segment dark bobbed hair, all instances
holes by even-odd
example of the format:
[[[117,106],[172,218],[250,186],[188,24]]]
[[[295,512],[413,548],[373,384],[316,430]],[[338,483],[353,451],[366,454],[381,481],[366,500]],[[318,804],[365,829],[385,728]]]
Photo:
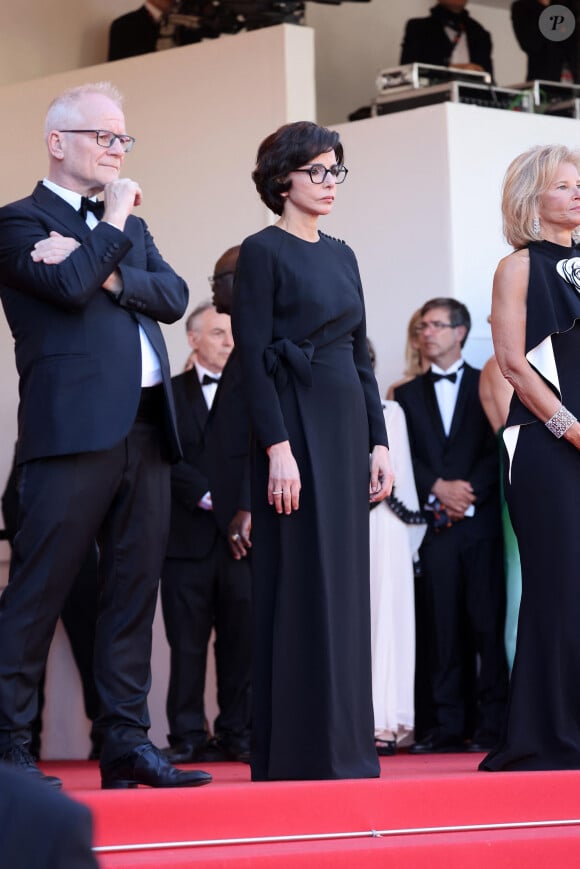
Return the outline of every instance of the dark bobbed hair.
[[[435,308],[446,308],[449,314],[450,323],[454,326],[464,326],[466,330],[465,335],[461,343],[461,347],[463,348],[467,339],[471,326],[471,318],[468,309],[464,304],[453,298],[447,297],[438,297],[430,300],[423,304],[420,311],[422,317],[431,310]]]
[[[292,183],[287,174],[309,162],[317,156],[334,150],[338,164],[342,164],[344,152],[338,133],[310,122],[301,121],[284,125],[264,139],[258,149],[256,164],[252,177],[261,198],[268,208],[278,215],[282,214],[284,206],[284,199],[281,195],[289,190]]]

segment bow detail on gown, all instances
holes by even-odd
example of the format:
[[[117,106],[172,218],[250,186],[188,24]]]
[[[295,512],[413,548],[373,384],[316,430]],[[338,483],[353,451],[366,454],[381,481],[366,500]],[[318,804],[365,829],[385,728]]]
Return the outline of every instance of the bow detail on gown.
[[[305,386],[312,386],[311,360],[314,353],[314,345],[307,339],[297,344],[286,337],[276,341],[266,347],[264,354],[264,362],[268,375],[274,377],[277,389],[283,389],[288,383],[290,372]]]

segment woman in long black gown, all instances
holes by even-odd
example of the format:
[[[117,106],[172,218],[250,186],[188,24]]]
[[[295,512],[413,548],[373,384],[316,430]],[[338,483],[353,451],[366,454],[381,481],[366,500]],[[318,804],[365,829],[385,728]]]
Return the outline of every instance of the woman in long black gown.
[[[306,121],[282,126],[261,144],[253,177],[261,198],[281,219],[243,242],[238,263],[232,317],[236,348],[242,366],[254,436],[252,475],[252,519],[255,628],[251,767],[253,780],[360,778],[380,775],[374,742],[371,692],[368,500],[382,500],[391,491],[392,479],[382,407],[367,348],[363,297],[356,258],[347,245],[317,231],[318,217],[331,212],[337,188],[347,175],[338,134]]]
[[[501,742],[481,763],[481,770],[535,770],[580,768],[580,598],[578,576],[580,561],[580,452],[580,374],[580,262],[571,236],[580,224],[580,154],[559,146],[537,147],[514,159],[506,174],[502,204],[506,238],[517,250],[500,262],[494,279],[492,325],[495,352],[500,368],[515,390],[504,435],[509,460],[506,496],[520,551],[522,571],[522,596],[507,718]]]

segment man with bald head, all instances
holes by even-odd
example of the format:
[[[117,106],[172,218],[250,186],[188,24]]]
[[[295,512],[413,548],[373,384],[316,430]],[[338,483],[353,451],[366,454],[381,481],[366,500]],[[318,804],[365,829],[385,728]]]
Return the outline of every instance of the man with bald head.
[[[103,745],[100,762],[104,788],[193,786],[206,783],[211,777],[201,772],[174,769],[148,739],[147,695],[150,684],[151,629],[167,532],[171,460],[180,455],[166,349],[158,321],[172,323],[183,315],[188,299],[187,285],[160,255],[144,221],[134,213],[144,198],[139,182],[120,175],[125,158],[135,141],[126,131],[121,95],[107,82],[65,90],[49,107],[45,128],[49,172],[30,196],[0,209],[0,296],[14,339],[20,398],[18,417],[19,516],[8,585],[0,603],[0,759],[13,764],[40,781],[59,787],[60,780],[43,775],[30,757],[30,727],[36,713],[37,689],[60,610],[88,549],[96,539],[99,549],[99,610],[94,653]]]

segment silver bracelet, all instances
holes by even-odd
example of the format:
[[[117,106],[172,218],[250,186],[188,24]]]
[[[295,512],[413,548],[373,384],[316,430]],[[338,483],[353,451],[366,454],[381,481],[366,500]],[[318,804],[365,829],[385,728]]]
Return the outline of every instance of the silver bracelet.
[[[572,425],[577,422],[577,418],[562,405],[559,408],[556,412],[550,419],[545,422],[545,425],[552,434],[557,438],[561,438]]]

